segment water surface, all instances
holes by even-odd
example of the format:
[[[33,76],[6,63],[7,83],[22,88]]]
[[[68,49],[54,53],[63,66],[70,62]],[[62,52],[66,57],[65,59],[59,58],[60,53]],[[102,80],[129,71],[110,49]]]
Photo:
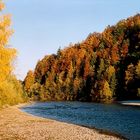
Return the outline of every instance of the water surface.
[[[38,116],[46,118],[54,119],[60,121],[71,123],[75,124],[82,125],[89,127],[94,127],[98,129],[101,129],[115,133],[120,134],[125,137],[132,140],[140,140],[140,107],[128,106],[124,106],[116,104],[101,104],[93,103],[73,102],[45,102],[43,103],[37,103],[27,106],[23,107],[22,110],[28,113]]]

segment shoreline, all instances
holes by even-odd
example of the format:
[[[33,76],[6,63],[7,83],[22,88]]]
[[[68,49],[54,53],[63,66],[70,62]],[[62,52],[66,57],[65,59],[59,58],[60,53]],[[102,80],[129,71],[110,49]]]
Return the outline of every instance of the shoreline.
[[[99,134],[104,134],[110,136],[116,137],[124,140],[127,140],[127,138],[118,133],[111,132],[107,130],[102,129],[94,127],[86,126],[87,125],[82,125],[71,123],[70,123],[63,121],[58,121],[59,122],[70,124],[71,124],[83,127],[97,131]],[[16,105],[21,112],[25,113],[27,112],[22,111],[20,108],[21,106],[21,108],[27,105],[27,106],[32,104],[37,103],[33,101],[33,103],[31,100],[31,102],[24,104],[26,105],[23,104],[19,105],[21,104],[17,105]],[[43,117],[36,116],[29,113],[27,113],[27,114],[31,115],[35,117],[42,118],[46,119],[51,120],[57,121],[57,120],[53,119],[51,119]]]
[[[99,130],[95,128],[89,128],[84,126],[80,126],[76,125],[49,119],[36,116],[21,111],[19,108],[30,104],[31,103],[23,103],[25,104],[21,104],[13,106],[0,110],[0,140],[9,140],[13,139],[18,140],[64,140],[91,140],[96,139],[94,140],[107,139],[114,140],[125,139],[125,138],[115,134],[115,135],[109,132],[106,132],[102,130]]]
[[[58,121],[59,122],[63,123],[76,125],[82,127],[90,129],[96,131],[100,134],[102,134],[115,137],[120,139],[127,140],[127,138],[118,133],[111,132],[107,130],[102,129],[94,127],[91,127],[89,126],[76,124],[63,121]],[[23,107],[27,105],[28,107],[28,105],[36,103],[37,102],[30,102],[32,103],[28,103],[24,105],[23,104],[19,105],[16,105],[21,112],[25,113],[34,117],[40,118],[43,119],[41,118],[48,120],[56,121],[58,120],[52,119],[51,119],[43,117],[33,115],[29,113],[27,113],[21,110],[20,107],[22,108]]]
[[[118,104],[125,106],[131,106],[140,107],[140,101],[119,101]]]
[[[121,139],[126,140],[128,139],[120,134],[114,133],[103,129],[99,129],[95,127],[90,127],[82,125],[79,125],[79,126],[91,129],[96,131],[100,134],[105,134],[106,135],[115,137]]]

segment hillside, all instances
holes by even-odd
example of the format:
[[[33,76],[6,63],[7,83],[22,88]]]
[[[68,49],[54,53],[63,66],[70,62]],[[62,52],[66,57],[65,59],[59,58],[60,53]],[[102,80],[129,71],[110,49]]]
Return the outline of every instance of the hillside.
[[[115,100],[130,99],[140,99],[140,14],[136,15],[127,19],[119,21],[116,25],[112,26],[108,26],[102,33],[94,33],[89,35],[83,42],[68,46],[68,47],[62,50],[59,48],[57,54],[48,55],[38,62],[34,71],[29,71],[23,83],[24,84],[24,88],[30,98],[37,100],[71,100],[85,101],[104,102],[111,102]]]

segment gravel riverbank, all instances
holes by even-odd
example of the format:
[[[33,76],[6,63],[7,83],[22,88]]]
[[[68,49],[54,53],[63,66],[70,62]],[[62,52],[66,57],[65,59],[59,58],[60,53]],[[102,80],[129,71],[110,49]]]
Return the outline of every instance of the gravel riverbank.
[[[19,106],[13,106],[11,107],[10,107],[0,110],[0,140],[117,140],[121,139],[119,138],[105,134],[102,134],[100,133],[96,130],[83,127],[77,125],[60,122],[54,120],[46,119],[34,116],[31,115],[23,112],[18,109]]]

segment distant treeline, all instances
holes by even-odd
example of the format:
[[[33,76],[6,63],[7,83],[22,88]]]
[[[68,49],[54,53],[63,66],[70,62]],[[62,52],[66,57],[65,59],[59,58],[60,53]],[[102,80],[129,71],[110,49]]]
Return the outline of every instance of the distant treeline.
[[[129,17],[128,19],[119,21],[115,26],[109,26],[101,33],[94,33],[89,35],[86,40],[85,40],[80,43],[70,45],[66,48],[62,50],[58,48],[57,54],[48,55],[38,62],[34,71],[29,71],[23,83],[24,84],[24,88],[30,98],[43,101],[50,100],[68,100],[72,101],[74,100],[83,101],[106,102],[112,102],[113,100],[132,99],[136,99],[140,98],[140,14],[138,14],[133,17]]]

